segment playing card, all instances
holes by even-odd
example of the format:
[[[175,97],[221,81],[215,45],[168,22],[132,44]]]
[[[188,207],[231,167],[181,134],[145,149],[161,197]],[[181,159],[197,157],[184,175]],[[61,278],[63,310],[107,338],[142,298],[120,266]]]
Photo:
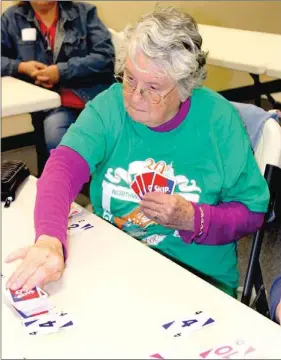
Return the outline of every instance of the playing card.
[[[143,183],[144,189],[144,194],[150,192],[151,192],[152,188],[152,184],[154,180],[155,172],[148,172],[141,174],[141,178]]]
[[[230,345],[218,345],[213,348],[207,350],[200,353],[199,356],[204,359],[249,359],[258,358],[257,356],[256,349],[243,340],[236,340],[230,342],[229,341]]]
[[[44,307],[44,310],[47,306],[47,296],[45,292],[37,287],[27,291],[20,289],[15,290],[9,289],[4,289],[4,293],[10,304],[11,304],[17,309],[25,312],[28,314],[34,310],[39,311],[43,310],[40,308]]]
[[[68,313],[60,312],[62,313],[58,313],[59,320],[58,322],[60,331],[65,329],[70,328],[74,326],[74,323],[72,319]]]
[[[42,297],[42,293],[38,291],[40,290],[36,287],[32,289],[27,291],[22,290],[22,288],[16,290],[8,289],[7,290],[10,295],[10,299],[11,299],[13,303],[18,304],[16,303],[21,303],[30,300],[37,300],[41,298]]]
[[[194,332],[215,323],[215,320],[207,315],[207,314],[201,311],[196,312],[186,316],[181,317],[163,324],[162,323],[162,328],[172,337],[176,338],[188,336]]]
[[[143,197],[143,193],[142,193],[140,188],[139,187],[138,183],[136,179],[136,176],[133,182],[130,187],[132,188],[132,189],[141,200]]]
[[[144,185],[142,180],[141,175],[137,175],[136,177],[135,175],[135,181],[136,179],[139,188],[142,194],[145,194],[145,190]]]
[[[44,310],[40,312],[36,312],[32,313],[29,315],[28,315],[23,312],[19,310],[14,307],[13,308],[18,315],[19,315],[22,320],[31,318],[41,316],[39,315],[47,314],[51,311],[49,310]]]
[[[48,301],[48,294],[44,291],[38,287],[32,289],[25,292],[22,288],[16,290],[8,289],[3,283],[3,294],[7,300],[10,306],[17,310],[21,312],[28,317],[34,314],[43,312],[52,308],[51,304]]]
[[[175,181],[169,178],[158,173],[156,173],[151,187],[151,191],[154,192],[161,192],[167,194],[173,194],[175,186]]]
[[[29,335],[43,335],[59,331],[59,327],[56,314],[54,313],[52,314],[42,315],[30,319],[24,320],[22,322]]]
[[[74,324],[68,313],[62,312],[50,312],[50,313],[38,316],[27,320],[22,320],[23,324],[29,335],[44,335],[60,331],[73,326]]]
[[[83,210],[84,209],[80,206],[74,203],[72,203],[70,209],[70,211],[68,217],[70,218],[75,216],[76,215],[80,214]]]
[[[74,324],[68,313],[62,311],[56,312],[52,310],[54,307],[48,300],[48,293],[38,287],[36,287],[28,291],[25,291],[21,289],[16,290],[8,289],[2,281],[2,290],[8,305],[14,310],[21,320],[24,327],[30,335],[43,335],[63,330],[67,328],[73,327]],[[2,274],[2,279],[5,279]]]
[[[167,359],[164,357],[159,353],[155,353],[150,355],[149,354],[149,359]]]

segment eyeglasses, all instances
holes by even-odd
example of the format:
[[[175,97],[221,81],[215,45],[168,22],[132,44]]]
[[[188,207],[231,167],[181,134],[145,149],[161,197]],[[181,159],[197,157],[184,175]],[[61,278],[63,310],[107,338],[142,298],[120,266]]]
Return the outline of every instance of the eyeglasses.
[[[161,95],[154,91],[147,88],[142,89],[144,88],[139,89],[140,94],[142,95],[145,101],[154,104],[158,104],[159,102],[165,98],[175,89],[176,85],[164,95]],[[118,82],[122,83],[124,92],[131,94],[137,89],[137,86],[124,75],[115,75],[115,78]]]

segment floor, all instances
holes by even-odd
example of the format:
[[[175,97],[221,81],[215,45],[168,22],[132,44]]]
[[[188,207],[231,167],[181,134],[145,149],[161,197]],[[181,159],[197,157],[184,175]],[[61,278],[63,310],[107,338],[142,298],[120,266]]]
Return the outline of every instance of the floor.
[[[263,245],[261,257],[261,264],[266,288],[268,292],[273,279],[276,275],[281,273],[281,226],[266,232]],[[2,160],[7,160],[11,159],[16,160],[24,160],[29,168],[32,174],[37,174],[36,156],[34,147],[27,147],[17,150],[9,151],[2,153]],[[245,274],[247,267],[252,241],[250,237],[245,238],[240,240],[238,244],[238,254],[240,274],[240,285],[243,286]],[[84,195],[80,193],[76,200],[79,204],[90,209],[90,200]]]

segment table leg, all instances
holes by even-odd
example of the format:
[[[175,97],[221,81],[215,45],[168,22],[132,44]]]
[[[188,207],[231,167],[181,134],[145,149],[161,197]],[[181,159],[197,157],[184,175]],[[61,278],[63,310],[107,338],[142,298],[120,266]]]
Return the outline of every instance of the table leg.
[[[254,82],[254,88],[255,92],[254,97],[255,104],[256,106],[261,107],[261,100],[260,87],[261,83],[260,80],[259,75],[250,73],[250,76],[253,78]]]

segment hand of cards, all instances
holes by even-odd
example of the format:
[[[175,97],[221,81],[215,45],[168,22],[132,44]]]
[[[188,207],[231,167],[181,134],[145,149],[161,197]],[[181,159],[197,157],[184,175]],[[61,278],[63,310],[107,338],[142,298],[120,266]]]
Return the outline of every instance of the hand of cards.
[[[36,287],[28,291],[24,291],[21,289],[15,290],[7,289],[4,283],[5,281],[3,274],[2,277],[2,283],[3,295],[12,309],[17,313],[21,320],[22,324],[30,336],[31,335],[44,335],[57,332],[73,326],[73,322],[67,313],[60,311],[56,311],[54,306],[49,302],[47,293],[38,287]]]
[[[145,194],[149,192],[159,192],[167,194],[173,194],[175,186],[175,181],[157,172],[147,172],[135,176],[135,178],[131,185],[132,189],[141,200]]]

